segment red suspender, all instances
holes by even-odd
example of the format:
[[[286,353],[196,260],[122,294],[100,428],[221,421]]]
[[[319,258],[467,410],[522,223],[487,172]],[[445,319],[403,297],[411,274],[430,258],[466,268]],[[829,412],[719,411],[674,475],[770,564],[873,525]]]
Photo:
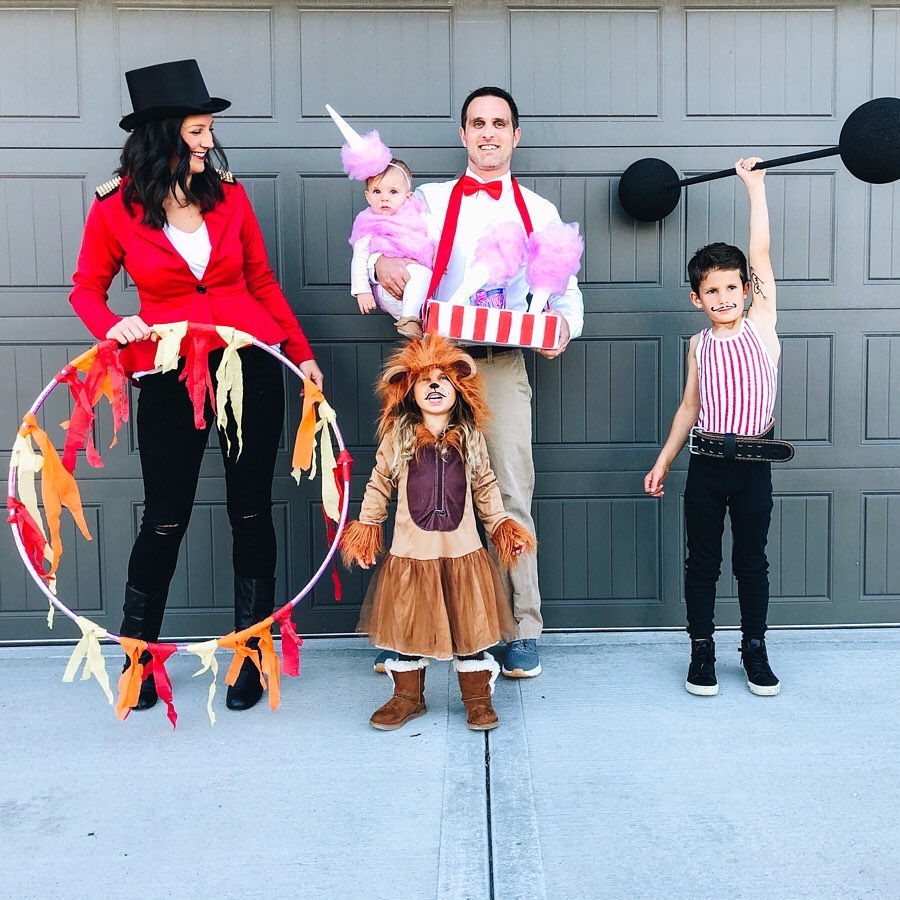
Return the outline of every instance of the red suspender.
[[[462,178],[452,188],[437,250],[434,268],[426,299],[431,300],[448,266],[457,229],[463,193]],[[530,217],[519,185],[515,177],[511,177],[511,183],[515,203],[518,210],[527,235],[531,235],[533,229]]]
[[[520,214],[527,237],[531,235],[533,231],[533,227],[531,221],[520,187],[515,177],[511,177],[511,181],[515,202]]]

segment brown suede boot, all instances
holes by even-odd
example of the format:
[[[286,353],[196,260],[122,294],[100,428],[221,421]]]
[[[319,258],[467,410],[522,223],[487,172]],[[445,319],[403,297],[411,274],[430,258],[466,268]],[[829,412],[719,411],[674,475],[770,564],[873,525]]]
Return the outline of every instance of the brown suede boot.
[[[454,657],[453,666],[457,673],[463,702],[467,713],[467,724],[470,729],[478,731],[491,730],[499,725],[499,719],[492,705],[491,697],[500,668],[497,662],[489,655],[485,654],[485,658],[478,660],[461,660]]]
[[[415,660],[387,659],[384,664],[386,672],[393,682],[394,690],[392,698],[372,715],[370,722],[373,728],[380,730],[396,730],[410,720],[424,715],[426,711],[424,696],[425,670],[430,661],[426,657]]]

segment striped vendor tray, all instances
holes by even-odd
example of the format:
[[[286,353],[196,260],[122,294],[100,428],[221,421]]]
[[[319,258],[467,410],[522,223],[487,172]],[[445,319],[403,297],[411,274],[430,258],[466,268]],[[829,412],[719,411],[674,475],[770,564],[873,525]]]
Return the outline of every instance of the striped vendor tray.
[[[555,349],[559,342],[560,316],[474,306],[435,301],[427,301],[424,311],[424,333],[435,334],[469,343],[523,347],[539,349]]]

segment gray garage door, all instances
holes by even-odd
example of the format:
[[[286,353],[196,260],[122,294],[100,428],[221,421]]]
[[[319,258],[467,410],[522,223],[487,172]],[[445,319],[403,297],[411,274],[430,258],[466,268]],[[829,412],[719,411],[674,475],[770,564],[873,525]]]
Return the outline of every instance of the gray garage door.
[[[530,360],[535,396],[536,515],[548,627],[668,626],[681,624],[683,456],[662,504],[641,495],[641,478],[655,458],[681,393],[687,337],[703,324],[686,300],[685,257],[710,238],[745,242],[746,202],[733,178],[690,189],[676,213],[661,225],[636,225],[618,209],[617,176],[635,158],[660,155],[686,175],[723,167],[750,148],[768,157],[833,144],[848,113],[871,96],[900,95],[900,11],[859,2],[693,7],[667,1],[628,9],[602,1],[531,9],[499,3],[331,4],[179,4],[172,10],[100,2],[0,6],[0,348],[3,445],[10,446],[19,417],[52,373],[89,343],[65,298],[93,186],[110,177],[123,136],[115,122],[130,109],[121,71],[172,57],[197,56],[212,90],[234,99],[218,130],[259,215],[278,276],[313,341],[355,462],[354,497],[360,497],[372,461],[373,379],[394,335],[386,319],[359,316],[348,293],[348,230],[363,196],[339,171],[336,130],[322,114],[326,100],[365,128],[374,126],[422,180],[450,178],[463,164],[454,122],[462,97],[480,83],[509,85],[523,112],[523,140],[514,160],[522,181],[558,203],[564,219],[582,222],[588,243],[581,275],[587,311],[584,337],[557,362]],[[900,621],[900,496],[895,469],[900,431],[900,249],[900,187],[868,187],[849,176],[833,158],[768,175],[784,347],[779,408],[782,435],[798,444],[796,459],[775,473],[776,507],[770,540],[774,623],[871,623]],[[117,625],[126,563],[142,503],[135,435],[130,431],[100,473],[85,469],[79,475],[94,543],[67,534],[60,594],[102,624]],[[229,628],[230,552],[218,453],[210,448],[171,601],[169,635],[219,634]],[[290,438],[285,437],[274,512],[280,541],[279,583],[285,595],[305,583],[323,555],[325,539],[314,491],[296,488],[288,476]],[[43,597],[29,584],[6,531],[0,546],[0,639],[45,638]],[[324,581],[296,616],[303,632],[352,631],[364,582],[351,573],[339,605]],[[111,297],[117,311],[134,311],[136,294],[123,275]],[[724,574],[721,621],[736,621],[735,587]],[[43,420],[52,431],[68,414],[65,398],[53,396]],[[285,435],[293,434],[299,413],[295,397],[285,415]]]

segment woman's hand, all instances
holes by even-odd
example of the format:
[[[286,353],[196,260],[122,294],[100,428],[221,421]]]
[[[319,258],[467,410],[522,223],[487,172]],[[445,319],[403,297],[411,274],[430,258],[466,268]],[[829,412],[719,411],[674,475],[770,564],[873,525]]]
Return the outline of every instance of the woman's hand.
[[[298,367],[304,375],[308,378],[320,389],[322,389],[324,380],[324,375],[313,358],[302,363]]]
[[[107,332],[106,339],[115,340],[120,344],[125,345],[133,342],[142,341],[153,337],[155,333],[137,314],[122,319]]]

